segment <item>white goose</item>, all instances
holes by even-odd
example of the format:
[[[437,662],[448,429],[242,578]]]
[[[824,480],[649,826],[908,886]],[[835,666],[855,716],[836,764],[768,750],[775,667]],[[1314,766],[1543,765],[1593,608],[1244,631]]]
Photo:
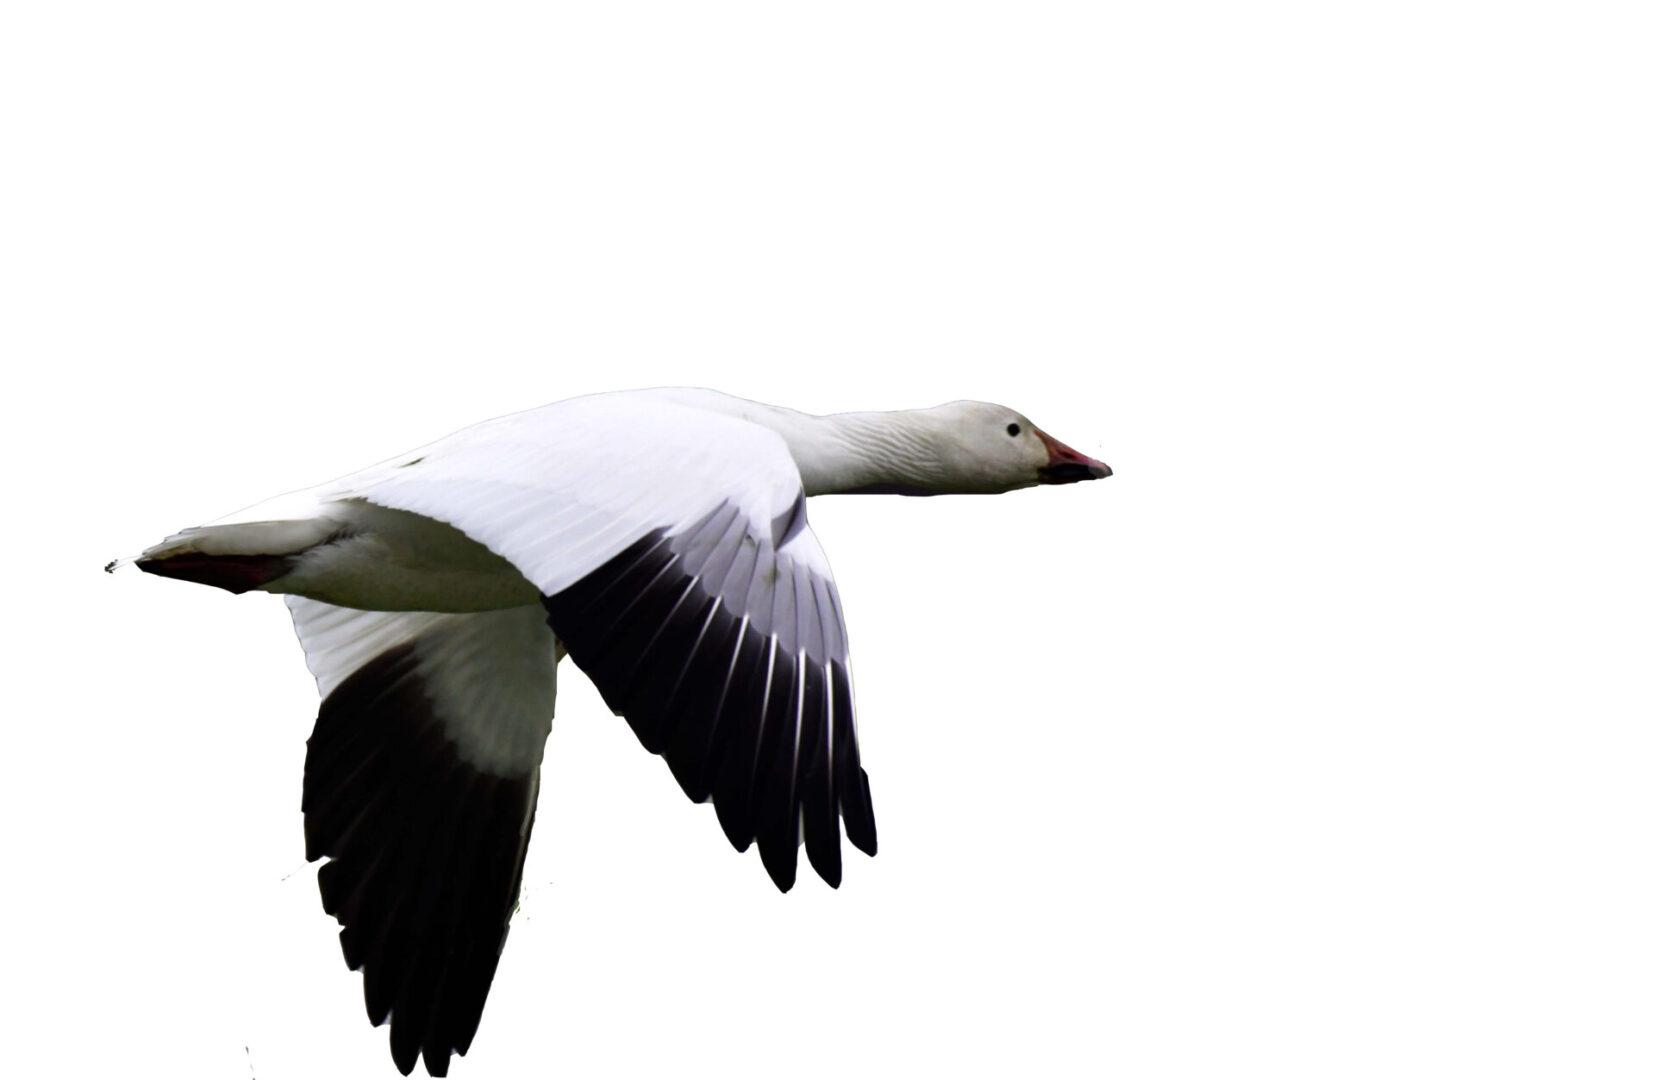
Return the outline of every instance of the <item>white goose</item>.
[[[284,593],[323,701],[308,747],[302,800],[308,859],[329,858],[318,874],[325,910],[338,918],[348,967],[362,970],[370,1021],[391,1020],[391,1055],[404,1075],[421,1054],[434,1077],[471,1044],[508,930],[535,810],[540,762],[553,715],[556,664],[566,650],[651,752],[662,755],[691,800],[713,800],[721,826],[738,851],[757,841],[764,868],[782,891],[793,885],[800,837],[812,867],[833,887],[841,881],[839,818],[852,845],[873,856],[877,844],[867,776],[859,761],[843,615],[826,557],[806,521],[805,496],[833,493],[987,493],[1106,477],[1110,468],[1054,440],[1012,409],[963,400],[928,410],[813,416],[699,389],[658,389],[583,397],[488,421],[376,466],[172,536],[135,559],[141,570],[239,591]]]

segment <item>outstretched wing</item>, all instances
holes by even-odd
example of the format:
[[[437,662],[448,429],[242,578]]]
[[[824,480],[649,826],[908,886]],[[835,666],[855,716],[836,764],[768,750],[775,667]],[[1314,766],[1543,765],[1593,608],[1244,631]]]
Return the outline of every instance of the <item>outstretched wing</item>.
[[[445,1076],[451,1052],[465,1053],[476,1031],[515,907],[535,807],[543,745],[551,723],[555,692],[555,643],[537,606],[476,614],[362,612],[292,596],[286,598],[324,699],[307,749],[303,797],[307,859],[330,858],[318,874],[325,909],[343,924],[340,937],[348,967],[362,970],[368,1017],[375,1026],[390,1018],[392,1058],[406,1075],[422,1052],[430,1075]]]
[[[626,716],[645,747],[665,757],[685,791],[697,801],[712,797],[727,836],[739,851],[757,839],[763,863],[780,889],[792,887],[801,832],[811,863],[830,885],[840,882],[839,819],[853,844],[873,855],[877,840],[867,781],[859,761],[846,639],[840,605],[826,558],[808,526],[799,472],[779,435],[745,420],[630,395],[598,395],[488,422],[426,447],[408,460],[345,479],[334,495],[419,513],[449,523],[510,561],[541,590],[551,627],[614,710]]]
[[[544,599],[553,629],[614,710],[627,718],[645,748],[664,756],[685,792],[697,802],[712,797],[724,832],[739,851],[757,839],[762,861],[779,889],[794,883],[801,825],[808,857],[820,876],[836,888],[840,881],[839,814],[853,843],[871,856],[877,846],[867,780],[859,762],[844,635],[836,592],[815,538],[804,525],[802,493],[791,536],[756,534],[739,508],[725,503],[682,530],[653,529],[572,585]]]

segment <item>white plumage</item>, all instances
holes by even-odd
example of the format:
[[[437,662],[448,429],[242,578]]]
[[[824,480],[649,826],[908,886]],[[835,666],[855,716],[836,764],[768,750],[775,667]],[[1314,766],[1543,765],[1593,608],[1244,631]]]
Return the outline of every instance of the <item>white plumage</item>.
[[[323,701],[307,756],[304,804],[308,858],[329,857],[320,877],[325,908],[340,919],[347,963],[362,970],[370,1020],[391,1019],[393,1059],[405,1074],[421,1054],[435,1076],[473,1037],[516,899],[564,648],[695,800],[713,799],[721,826],[739,851],[756,841],[766,870],[783,891],[793,884],[801,839],[812,867],[834,887],[841,881],[840,832],[870,855],[877,849],[870,792],[857,747],[844,618],[828,562],[806,519],[805,496],[838,492],[985,493],[1104,477],[1110,472],[1003,407],[970,401],[910,412],[810,416],[701,389],[667,389],[596,395],[497,418],[339,479],[174,535],[136,559],[145,571],[229,588],[284,593]]]

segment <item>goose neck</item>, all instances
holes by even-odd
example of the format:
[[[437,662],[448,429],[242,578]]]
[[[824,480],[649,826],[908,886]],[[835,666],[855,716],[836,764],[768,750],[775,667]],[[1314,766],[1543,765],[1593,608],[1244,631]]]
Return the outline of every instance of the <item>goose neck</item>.
[[[775,428],[788,443],[801,474],[806,495],[871,491],[883,491],[930,494],[943,488],[942,466],[923,410],[903,412],[859,412],[814,416],[796,413]]]

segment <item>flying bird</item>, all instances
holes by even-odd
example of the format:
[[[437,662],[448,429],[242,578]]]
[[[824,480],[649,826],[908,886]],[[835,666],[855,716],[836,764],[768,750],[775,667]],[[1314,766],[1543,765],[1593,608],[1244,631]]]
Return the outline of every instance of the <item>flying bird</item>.
[[[702,389],[654,389],[580,397],[484,422],[359,472],[173,535],[131,560],[145,572],[229,589],[283,594],[323,701],[307,749],[302,798],[307,860],[328,859],[318,874],[324,909],[337,918],[347,966],[363,973],[368,1018],[376,1026],[389,1019],[392,1059],[405,1076],[421,1056],[434,1077],[471,1046],[516,904],[554,702],[557,662],[567,653],[695,802],[711,800],[724,833],[739,852],[755,843],[770,878],[784,892],[794,884],[800,842],[813,869],[833,888],[841,883],[840,820],[850,844],[873,856],[877,840],[868,778],[859,758],[844,615],[828,562],[806,519],[805,498],[829,493],[983,494],[1108,477],[1110,470],[1002,406],[966,400],[922,410],[811,415]]]

